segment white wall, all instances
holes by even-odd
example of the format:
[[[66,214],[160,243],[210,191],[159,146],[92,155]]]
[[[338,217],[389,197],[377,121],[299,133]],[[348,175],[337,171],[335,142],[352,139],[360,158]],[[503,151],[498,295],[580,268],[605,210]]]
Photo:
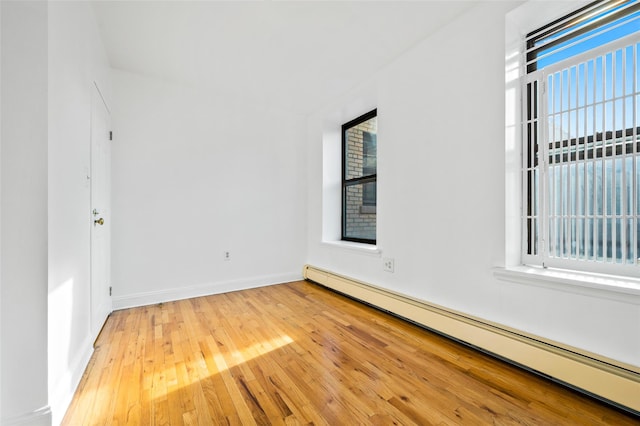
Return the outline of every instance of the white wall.
[[[1,32],[2,72],[1,81],[2,89],[1,110],[2,114],[1,177],[1,247],[2,257],[0,261],[1,281],[2,367],[0,388],[1,424],[50,424],[50,414],[47,404],[47,148],[47,4],[43,2],[18,2],[2,1],[0,5],[2,12]]]
[[[515,3],[487,2],[479,5],[387,66],[356,90],[311,116],[308,123],[308,260],[311,264],[425,300],[635,365],[640,365],[640,308],[637,297],[628,300],[618,297],[607,298],[545,286],[531,286],[496,280],[492,270],[505,264],[505,226],[505,14]],[[378,107],[378,253],[346,249],[321,242],[333,234],[325,229],[336,225],[326,222],[327,212],[339,208],[335,176],[323,176],[323,170],[334,170],[323,161],[339,161],[339,138],[330,133],[342,123],[373,108]],[[396,271],[392,274],[383,271],[382,258],[395,258]]]
[[[95,81],[107,99],[110,92],[109,67],[99,34],[93,10],[88,2],[50,2],[49,7],[49,175],[49,302],[48,325],[49,392],[54,425],[60,421],[92,353],[94,336],[90,334],[90,228],[91,224],[90,205],[90,183],[88,178],[90,167],[91,101]]]
[[[2,52],[2,11],[3,9],[0,5],[0,202],[2,198],[2,122],[2,62],[3,57]],[[3,419],[2,402],[2,357],[2,316],[0,313],[0,419]],[[2,258],[2,210],[0,205],[0,259]],[[2,262],[0,261],[0,308],[2,305]]]
[[[253,106],[242,101],[176,85],[120,71],[113,71],[114,100],[113,113],[114,140],[112,148],[112,215],[113,219],[112,276],[115,308],[144,304],[300,279],[306,241],[305,162],[304,122],[301,117]],[[231,261],[223,260],[223,251],[231,251]]]

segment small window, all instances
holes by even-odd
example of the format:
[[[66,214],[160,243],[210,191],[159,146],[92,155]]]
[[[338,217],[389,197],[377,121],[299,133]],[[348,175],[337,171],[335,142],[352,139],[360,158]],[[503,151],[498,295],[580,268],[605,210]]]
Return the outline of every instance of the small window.
[[[343,194],[342,209],[342,240],[375,244],[376,240],[377,173],[377,110],[374,110],[347,123],[342,126],[342,190]]]

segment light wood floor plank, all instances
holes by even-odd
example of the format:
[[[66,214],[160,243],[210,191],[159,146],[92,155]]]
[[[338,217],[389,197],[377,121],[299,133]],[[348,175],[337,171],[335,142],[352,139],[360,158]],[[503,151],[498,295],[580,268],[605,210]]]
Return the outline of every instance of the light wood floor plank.
[[[491,424],[514,425],[579,424],[639,425],[640,419],[452,341],[307,282],[286,284],[119,311],[110,316],[97,342],[96,349],[64,420],[63,425],[310,425],[397,424],[438,425]]]

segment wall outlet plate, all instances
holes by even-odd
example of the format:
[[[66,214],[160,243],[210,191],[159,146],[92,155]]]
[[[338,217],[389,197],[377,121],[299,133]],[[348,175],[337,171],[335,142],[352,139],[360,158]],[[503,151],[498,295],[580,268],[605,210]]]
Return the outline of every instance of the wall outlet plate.
[[[223,258],[225,261],[229,261],[231,260],[231,256],[230,251],[224,251],[223,254]]]
[[[383,261],[383,267],[384,271],[390,272],[393,273],[394,271],[394,259],[392,258],[384,258]]]

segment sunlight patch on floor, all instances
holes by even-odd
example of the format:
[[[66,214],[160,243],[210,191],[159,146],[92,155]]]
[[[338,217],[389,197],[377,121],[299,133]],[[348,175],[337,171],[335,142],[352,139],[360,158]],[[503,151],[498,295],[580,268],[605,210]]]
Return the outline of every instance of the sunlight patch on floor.
[[[241,350],[231,350],[226,358],[223,353],[219,352],[212,355],[219,372],[228,370],[278,349],[292,343],[293,339],[287,335],[283,335],[248,346]]]

